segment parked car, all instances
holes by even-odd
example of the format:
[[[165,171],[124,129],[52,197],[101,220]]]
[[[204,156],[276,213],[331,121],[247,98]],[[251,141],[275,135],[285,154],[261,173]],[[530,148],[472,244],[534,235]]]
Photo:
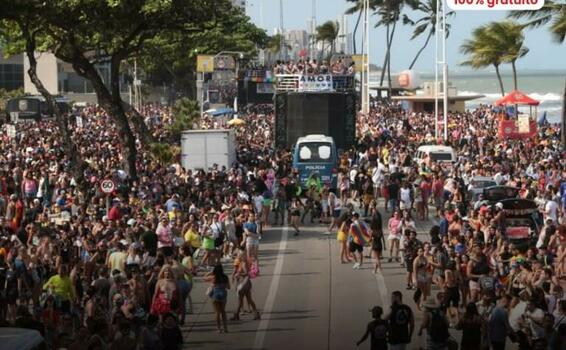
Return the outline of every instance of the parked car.
[[[474,176],[470,181],[468,185],[469,197],[474,202],[479,199],[479,195],[483,193],[484,188],[492,187],[497,185],[497,184],[492,177],[478,176]]]

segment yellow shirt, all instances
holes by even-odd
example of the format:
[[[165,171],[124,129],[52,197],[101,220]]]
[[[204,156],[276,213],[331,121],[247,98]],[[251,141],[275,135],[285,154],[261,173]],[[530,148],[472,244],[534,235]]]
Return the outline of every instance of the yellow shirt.
[[[55,296],[59,297],[63,300],[70,300],[75,298],[75,294],[70,277],[66,277],[62,278],[58,275],[54,275],[44,284],[43,289],[45,290],[51,287]]]
[[[185,242],[190,243],[193,248],[197,248],[201,247],[201,241],[200,237],[197,232],[192,229],[189,229],[185,234],[184,236]]]
[[[125,272],[125,265],[127,258],[127,253],[118,251],[113,253],[109,256],[109,262],[108,260],[110,270],[112,271],[114,270],[118,270],[122,272]]]

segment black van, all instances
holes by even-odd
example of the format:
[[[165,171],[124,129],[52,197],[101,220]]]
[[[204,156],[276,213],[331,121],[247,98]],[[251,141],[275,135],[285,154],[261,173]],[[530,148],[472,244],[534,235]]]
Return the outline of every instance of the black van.
[[[45,100],[42,96],[30,95],[10,99],[7,103],[6,108],[6,114],[5,119],[8,123],[11,119],[10,113],[17,112],[19,121],[39,121],[45,118],[50,118],[54,116],[54,111],[50,108]],[[65,98],[55,96],[56,102],[63,113],[67,113],[71,110],[71,106]]]

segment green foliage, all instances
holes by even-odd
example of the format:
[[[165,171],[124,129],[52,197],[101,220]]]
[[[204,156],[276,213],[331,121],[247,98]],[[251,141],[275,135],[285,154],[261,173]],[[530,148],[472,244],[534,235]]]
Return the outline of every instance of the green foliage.
[[[167,164],[171,164],[180,153],[180,147],[164,143],[158,143],[156,142],[149,145],[149,152],[152,158],[157,162],[163,165]]]
[[[269,38],[264,30],[257,27],[251,22],[250,18],[237,8],[232,9],[217,13],[215,18],[204,19],[203,30],[189,33],[177,32],[170,32],[159,35],[147,42],[143,49],[140,62],[142,68],[153,82],[157,84],[171,84],[183,95],[194,97],[194,85],[196,70],[196,57],[200,54],[215,54],[222,51],[236,51],[244,53],[243,63],[257,55],[257,49],[266,47]]]
[[[534,28],[550,24],[549,29],[552,35],[553,40],[559,43],[563,43],[566,39],[566,2],[563,0],[546,0],[542,8],[538,10],[529,10],[513,11],[509,13],[509,17],[517,19],[526,19],[527,21],[524,25],[527,27],[532,27]]]
[[[491,65],[495,67],[499,82],[502,95],[504,95],[504,90],[502,81],[499,72],[499,65],[506,63],[511,63],[514,75],[514,87],[517,88],[517,81],[515,65],[515,61],[527,54],[529,50],[523,45],[524,39],[523,30],[523,26],[511,21],[502,21],[500,22],[493,22],[477,28],[472,32],[472,38],[465,41],[460,48],[461,52],[468,55],[468,59],[460,64],[477,69],[485,68]]]
[[[20,87],[20,89],[8,91],[4,89],[0,89],[0,114],[4,112],[8,101],[9,100],[13,98],[19,97],[24,95],[24,91]]]
[[[335,42],[338,36],[339,32],[339,23],[335,21],[326,21],[321,25],[316,27],[316,33],[317,31],[316,37],[317,41],[330,44],[331,52],[334,52]]]
[[[281,48],[281,41],[283,38],[281,34],[277,34],[271,37],[270,37],[267,43],[266,49],[270,52],[274,54],[278,54],[280,52]],[[285,43],[285,46],[287,50],[291,50],[292,48],[290,45]]]
[[[192,129],[194,123],[200,119],[200,108],[198,102],[194,100],[187,98],[182,98],[177,100],[173,108],[173,116],[172,114],[173,121],[168,129],[171,134],[173,143],[177,143],[180,142],[181,135],[183,131]]]

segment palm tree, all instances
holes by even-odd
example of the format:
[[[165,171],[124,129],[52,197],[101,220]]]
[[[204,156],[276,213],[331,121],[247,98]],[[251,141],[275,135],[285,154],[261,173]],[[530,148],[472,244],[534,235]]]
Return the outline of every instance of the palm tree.
[[[364,9],[364,0],[346,0],[347,2],[351,2],[356,3],[352,7],[348,8],[345,12],[345,14],[350,15],[357,13],[357,17],[355,26],[353,32],[353,54],[357,54],[356,40],[356,36],[359,25]],[[369,7],[372,11],[376,9],[376,5],[379,0],[369,0]]]
[[[349,2],[356,2],[354,3],[356,4],[349,8],[345,11],[345,14],[350,15],[351,15],[357,12],[358,13],[356,23],[354,27],[353,34],[353,54],[357,54],[356,40],[356,36],[359,25],[361,18],[363,12],[364,4],[363,0],[346,0]]]
[[[499,22],[493,22],[475,29],[471,40],[466,40],[461,47],[461,51],[466,54],[470,55],[470,59],[461,64],[468,65],[475,69],[483,68],[492,65],[495,67],[499,82],[502,95],[504,95],[504,89],[499,70],[499,66],[503,63],[511,63],[513,71],[514,85],[514,89],[518,88],[516,68],[515,64],[518,59],[524,56],[528,53],[528,48],[523,46],[524,36],[522,32],[523,26],[511,21],[503,21]]]
[[[514,11],[509,13],[509,17],[517,19],[526,19],[525,27],[539,27],[551,23],[549,28],[554,40],[559,43],[563,43],[566,38],[566,3],[564,0],[560,1],[552,0],[546,0],[543,7],[538,10],[530,10]]]
[[[499,71],[499,67],[503,62],[499,51],[493,44],[493,40],[488,33],[488,26],[484,25],[475,29],[472,34],[472,39],[466,39],[460,48],[461,52],[469,56],[468,60],[461,63],[461,65],[472,67],[474,69],[481,69],[492,65],[494,66],[499,83],[501,93],[504,97],[505,93],[503,82]]]
[[[339,26],[338,22],[334,21],[326,21],[321,25],[316,28],[317,33],[316,37],[318,41],[322,42],[322,48],[321,52],[324,52],[325,48],[324,47],[325,42],[330,44],[331,53],[335,52],[335,43],[337,38],[339,34]]]
[[[375,26],[386,26],[386,51],[380,82],[380,86],[383,86],[383,82],[385,74],[385,70],[387,67],[387,72],[389,87],[391,89],[390,59],[391,53],[391,49],[397,23],[401,17],[401,13],[404,5],[409,5],[412,7],[416,7],[417,0],[376,0],[376,5],[377,11],[375,12],[380,18],[380,19]]]
[[[430,40],[435,33],[436,27],[436,20],[437,16],[436,12],[438,0],[428,0],[423,2],[417,2],[415,10],[422,12],[424,16],[415,21],[411,20],[407,15],[403,15],[403,24],[409,24],[412,26],[416,26],[413,32],[413,34],[410,40],[413,40],[428,30],[428,34],[424,44],[417,53],[410,65],[408,69],[412,69],[421,54],[428,45]],[[450,29],[450,24],[446,23],[446,37],[448,37]],[[446,15],[447,17],[455,14],[455,11],[449,11]]]
[[[266,46],[267,50],[275,55],[278,54],[281,50],[281,41],[285,38],[280,34],[275,34],[274,36],[270,37],[268,41]],[[288,50],[286,51],[291,50],[291,46],[285,42],[284,47]]]
[[[517,91],[518,87],[516,65],[516,61],[520,58],[526,55],[530,50],[523,45],[524,41],[523,26],[513,21],[503,21],[499,22],[494,22],[489,25],[489,33],[491,37],[495,39],[497,43],[502,49],[502,60],[507,63],[511,63],[513,72],[514,89]]]

